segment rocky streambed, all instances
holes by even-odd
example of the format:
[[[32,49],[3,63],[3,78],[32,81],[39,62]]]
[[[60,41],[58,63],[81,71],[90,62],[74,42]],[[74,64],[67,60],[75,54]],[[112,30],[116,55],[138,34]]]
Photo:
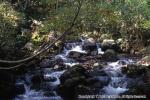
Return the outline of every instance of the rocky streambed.
[[[105,41],[105,43],[98,43],[91,39],[84,40],[82,39],[77,42],[70,42],[65,44],[62,52],[50,58],[43,59],[40,63],[38,68],[34,68],[21,76],[18,77],[15,81],[16,87],[16,91],[18,91],[12,99],[15,100],[80,100],[84,100],[88,99],[89,94],[91,96],[90,99],[103,100],[109,100],[107,97],[101,97],[107,95],[113,95],[117,97],[124,95],[141,95],[145,98],[150,98],[150,66],[143,65],[139,62],[140,58],[136,56],[131,56],[124,54],[120,54],[121,50],[120,50],[119,46],[111,41]],[[123,100],[118,98],[113,98],[116,99]],[[110,100],[113,100],[112,97]]]

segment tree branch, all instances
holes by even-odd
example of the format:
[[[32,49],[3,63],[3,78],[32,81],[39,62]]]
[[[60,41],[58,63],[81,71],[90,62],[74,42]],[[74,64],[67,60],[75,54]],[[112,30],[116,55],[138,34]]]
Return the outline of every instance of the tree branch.
[[[54,41],[50,44],[45,46],[44,48],[35,54],[31,56],[24,59],[19,60],[15,61],[4,60],[0,60],[0,63],[11,64],[20,64],[12,67],[3,68],[5,67],[0,67],[0,69],[7,69],[5,70],[9,69],[13,69],[18,67],[22,65],[22,64],[19,63],[24,63],[35,58],[35,57],[39,55],[54,45],[56,42],[64,37],[69,34],[69,33],[75,24],[75,22],[80,12],[82,5],[83,1],[81,1],[80,3],[79,1],[79,6],[76,14],[75,15],[74,19],[73,19],[72,23],[68,29],[65,29],[67,30]]]

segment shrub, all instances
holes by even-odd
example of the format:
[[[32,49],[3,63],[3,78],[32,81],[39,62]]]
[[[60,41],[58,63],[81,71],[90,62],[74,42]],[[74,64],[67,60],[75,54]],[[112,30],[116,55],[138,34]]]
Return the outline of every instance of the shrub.
[[[19,25],[21,24],[24,19],[24,15],[23,14],[16,11],[14,9],[9,2],[4,1],[0,1],[0,55],[1,57],[5,57],[10,54],[14,53],[16,49],[15,50],[16,46],[15,46],[19,41],[16,40],[19,38],[18,36],[21,35],[17,33],[19,33]],[[17,36],[18,38],[16,38]]]

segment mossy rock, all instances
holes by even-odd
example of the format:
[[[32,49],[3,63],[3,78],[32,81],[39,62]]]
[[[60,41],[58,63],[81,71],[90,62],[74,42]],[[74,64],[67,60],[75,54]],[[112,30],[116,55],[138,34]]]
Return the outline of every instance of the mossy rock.
[[[131,65],[127,65],[127,67],[123,67],[122,70],[122,72],[126,74],[128,78],[129,77],[134,77],[132,78],[137,77],[138,77],[142,75],[146,72],[146,67],[141,65],[133,64],[129,64]]]
[[[150,98],[150,93],[149,95],[150,91],[150,83],[146,83],[146,84],[139,85],[135,85],[135,86],[131,88],[127,91],[125,93],[119,94],[122,95],[140,95],[147,98],[144,98],[144,100],[149,100]],[[125,99],[117,99],[120,100],[127,100]],[[137,99],[140,100],[138,99],[143,100],[142,98]],[[135,98],[132,100],[137,100]]]

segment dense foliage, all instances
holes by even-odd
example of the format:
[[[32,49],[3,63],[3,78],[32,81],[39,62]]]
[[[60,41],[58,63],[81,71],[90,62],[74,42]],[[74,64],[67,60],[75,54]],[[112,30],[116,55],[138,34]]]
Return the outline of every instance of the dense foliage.
[[[65,31],[70,25],[74,16],[77,11],[78,5],[81,0],[0,0],[0,16],[1,14],[0,23],[0,47],[1,56],[4,57],[4,55],[10,55],[10,51],[13,54],[17,48],[22,49],[27,42],[32,42],[38,44],[44,41],[49,34],[53,31],[57,32],[58,35]],[[76,21],[75,26],[72,30],[75,33],[67,38],[68,39],[78,38],[78,33],[85,34],[89,34],[94,37],[100,38],[102,34],[107,34],[111,38],[117,39],[122,38],[131,42],[143,43],[144,45],[148,45],[150,41],[150,35],[149,31],[150,27],[150,15],[149,11],[150,7],[150,3],[149,0],[84,0],[80,13]],[[37,22],[36,24],[33,22]]]

